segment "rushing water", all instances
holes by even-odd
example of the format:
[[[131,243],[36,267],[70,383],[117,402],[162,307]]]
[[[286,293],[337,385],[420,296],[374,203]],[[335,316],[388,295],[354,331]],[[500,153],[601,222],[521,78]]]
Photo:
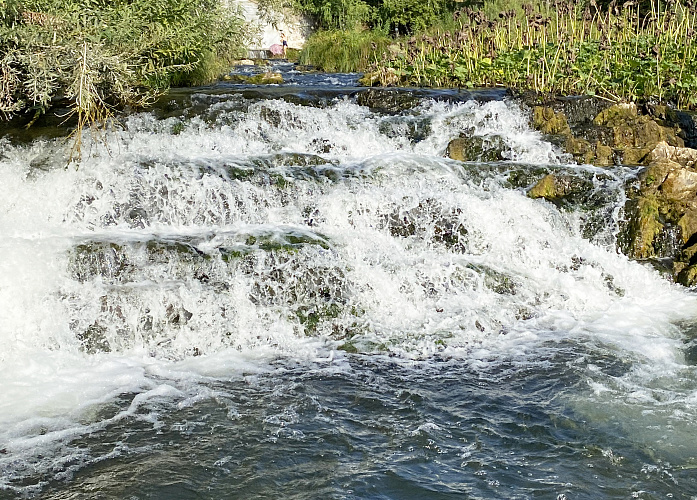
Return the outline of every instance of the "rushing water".
[[[235,498],[516,498],[697,498],[697,301],[691,291],[669,283],[653,269],[624,257],[614,249],[630,170],[575,166],[528,126],[526,111],[499,93],[418,92],[412,108],[393,114],[358,105],[354,76],[286,74],[292,84],[264,89],[227,85],[176,95],[156,112],[130,115],[121,128],[87,140],[79,166],[65,167],[65,142],[49,138],[21,145],[3,139],[0,161],[0,342],[0,497],[144,499]],[[587,196],[560,207],[525,197],[526,188],[551,171],[561,171],[589,185]],[[501,161],[461,163],[443,158],[449,140],[460,135],[477,137],[485,149],[497,147]]]

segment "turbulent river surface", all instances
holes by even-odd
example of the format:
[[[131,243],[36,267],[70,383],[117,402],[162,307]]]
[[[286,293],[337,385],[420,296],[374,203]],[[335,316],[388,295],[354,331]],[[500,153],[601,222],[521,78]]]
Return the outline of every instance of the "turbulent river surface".
[[[528,112],[501,92],[413,91],[413,106],[398,112],[363,106],[354,75],[302,75],[283,67],[288,84],[267,88],[225,84],[172,94],[155,112],[129,115],[121,128],[85,138],[82,160],[65,168],[67,147],[64,139],[0,140],[0,498],[83,499],[362,498],[375,499],[506,499],[697,498],[697,296],[671,283],[648,265],[628,260],[615,249],[626,187],[637,173],[627,168],[603,169],[574,165],[528,125]],[[559,206],[526,197],[526,190],[546,173],[567,172],[591,186],[587,197]],[[443,157],[449,140],[462,135],[480,141],[483,160],[497,147],[498,161],[458,162]]]

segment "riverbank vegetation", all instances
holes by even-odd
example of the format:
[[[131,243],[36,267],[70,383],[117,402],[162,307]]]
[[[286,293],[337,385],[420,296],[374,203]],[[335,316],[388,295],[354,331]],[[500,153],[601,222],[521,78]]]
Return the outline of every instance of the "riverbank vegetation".
[[[533,4],[507,3],[504,10],[493,0],[478,7],[464,7],[426,28],[409,30],[407,35],[397,37],[386,47],[365,41],[371,36],[377,38],[385,34],[384,30],[373,30],[362,36],[360,44],[370,46],[372,51],[350,70],[374,71],[376,83],[424,86],[457,87],[501,86],[544,93],[571,94],[593,94],[613,100],[633,101],[655,99],[686,108],[697,107],[697,9],[693,0],[655,0],[638,3],[632,0],[601,6],[594,0],[575,2],[559,0],[539,1]],[[330,40],[338,36],[320,32],[309,43],[303,58],[306,63],[324,66],[329,64],[319,55],[326,55],[315,41]],[[344,36],[344,44],[360,38]],[[371,60],[371,68],[365,68],[364,60]]]
[[[23,117],[31,123],[57,102],[63,103],[77,119],[79,126],[102,121],[116,108],[127,106],[138,108],[148,104],[169,86],[192,85],[200,84],[215,78],[230,60],[240,56],[246,44],[247,28],[241,17],[219,0],[197,0],[193,2],[182,0],[0,0],[0,114],[2,118]]]

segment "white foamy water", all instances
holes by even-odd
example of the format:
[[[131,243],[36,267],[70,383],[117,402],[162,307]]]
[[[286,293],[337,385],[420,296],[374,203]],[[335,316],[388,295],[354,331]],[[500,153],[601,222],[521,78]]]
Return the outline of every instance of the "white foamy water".
[[[157,424],[159,417],[151,405],[163,400],[184,403],[210,396],[206,381],[238,379],[279,369],[278,362],[305,365],[311,370],[348,371],[346,351],[425,362],[438,356],[485,368],[502,362],[535,363],[557,343],[578,342],[625,360],[631,367],[619,376],[608,375],[589,360],[587,388],[575,397],[580,412],[622,407],[632,416],[650,415],[678,420],[675,436],[687,436],[697,420],[695,370],[683,359],[684,337],[678,325],[697,316],[695,295],[662,279],[654,270],[619,255],[612,244],[623,197],[619,175],[578,168],[612,193],[604,229],[591,241],[583,237],[582,216],[527,197],[523,187],[513,188],[505,182],[507,169],[564,168],[562,155],[528,127],[525,113],[512,103],[424,103],[408,115],[384,117],[343,98],[327,108],[304,107],[279,100],[246,103],[236,96],[217,96],[205,112],[195,118],[158,120],[148,113],[129,117],[124,130],[108,134],[108,150],[95,143],[81,163],[63,169],[59,144],[51,142],[15,147],[5,143],[1,162],[0,259],[0,443],[4,487],[39,470],[62,469],[65,476],[96,459],[70,442],[130,417]],[[510,165],[464,165],[442,157],[448,141],[462,133],[482,137],[499,137]],[[110,409],[121,397],[132,402],[126,408]],[[42,485],[30,482],[24,492],[38,491]]]

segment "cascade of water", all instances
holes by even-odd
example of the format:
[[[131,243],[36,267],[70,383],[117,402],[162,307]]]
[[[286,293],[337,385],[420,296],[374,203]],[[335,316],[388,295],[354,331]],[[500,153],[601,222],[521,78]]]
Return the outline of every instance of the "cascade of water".
[[[474,366],[512,357],[533,361],[541,345],[568,340],[602,346],[637,361],[637,370],[617,379],[589,376],[595,393],[647,394],[661,372],[695,378],[684,362],[677,323],[695,316],[695,298],[660,278],[656,272],[617,254],[613,245],[623,195],[623,172],[571,166],[539,135],[528,128],[525,113],[511,102],[425,103],[404,114],[384,117],[344,97],[325,107],[302,106],[281,100],[248,101],[234,95],[192,97],[193,112],[158,120],[153,113],[130,116],[123,130],[110,132],[107,149],[96,141],[78,169],[64,169],[57,157],[58,142],[38,141],[28,146],[4,145],[0,182],[5,188],[0,215],[0,304],[0,386],[0,441],[7,455],[0,455],[0,466],[13,469],[4,485],[24,476],[29,468],[82,460],[80,450],[71,450],[69,440],[139,412],[150,399],[194,397],[197,379],[266,371],[278,360],[342,368],[347,352],[386,354],[403,359],[457,358]],[[525,196],[524,190],[548,171],[568,171],[594,186],[595,197],[565,210]],[[459,163],[442,157],[449,140],[462,134],[486,139],[500,149],[505,162]],[[694,415],[694,389],[663,386],[679,409]],[[138,394],[127,408],[112,412],[103,408],[125,394]],[[5,457],[32,457],[39,448],[47,459],[26,458],[25,466],[10,467]]]

